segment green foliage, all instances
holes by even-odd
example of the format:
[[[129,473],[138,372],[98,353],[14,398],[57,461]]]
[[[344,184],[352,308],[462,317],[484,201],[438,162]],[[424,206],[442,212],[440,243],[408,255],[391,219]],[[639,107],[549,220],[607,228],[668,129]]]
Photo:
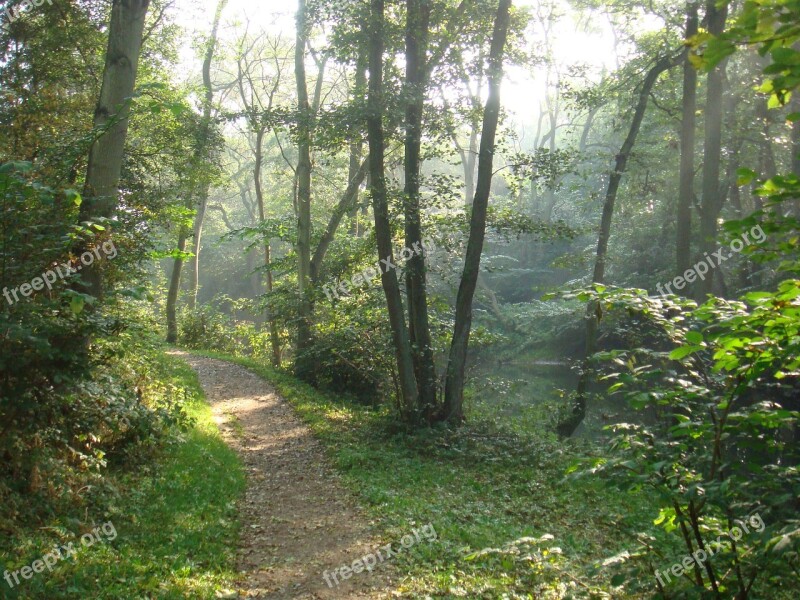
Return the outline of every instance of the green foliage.
[[[615,311],[647,321],[658,334],[647,346],[609,351],[598,357],[608,364],[609,393],[624,394],[631,407],[642,414],[638,420],[612,425],[611,458],[593,461],[591,472],[613,475],[612,480],[643,489],[652,489],[660,500],[662,517],[656,520],[684,540],[683,554],[693,554],[702,539],[704,547],[750,515],[758,514],[766,525],[762,531],[733,542],[726,538],[724,550],[715,554],[692,576],[675,580],[661,592],[667,596],[702,592],[721,599],[734,591],[744,597],[786,590],[783,581],[797,571],[800,546],[800,523],[796,518],[800,486],[796,437],[800,405],[798,401],[798,343],[800,331],[800,281],[783,281],[774,292],[749,293],[737,302],[712,297],[702,305],[676,298],[651,298],[643,291],[599,287],[580,296],[598,302],[602,314]],[[632,590],[646,585],[653,572],[680,561],[681,555],[667,555],[642,532],[643,545],[624,564],[624,575]],[[664,520],[664,510],[673,516]]]
[[[25,353],[17,352],[18,357],[30,361],[22,370],[3,354],[3,382],[12,388],[5,388],[0,403],[4,426],[2,450],[6,459],[0,472],[0,495],[3,504],[2,525],[9,528],[15,521],[45,514],[52,510],[64,511],[84,502],[80,489],[88,485],[103,487],[106,467],[118,464],[137,464],[153,455],[173,431],[184,430],[192,422],[186,413],[184,389],[163,381],[153,363],[156,347],[149,331],[134,323],[126,323],[115,317],[102,318],[93,315],[91,319],[113,324],[114,336],[96,338],[88,353],[76,351],[74,364],[70,365],[46,338],[34,345],[30,334],[24,340],[28,349]],[[86,344],[84,336],[106,329],[88,328],[76,329],[74,319],[61,321],[50,318],[37,325],[51,335],[53,326],[63,325],[65,331],[79,338],[77,343]],[[5,338],[4,345],[9,349],[16,340]],[[32,351],[37,347],[42,351],[37,357]]]
[[[124,362],[155,390],[172,390],[181,398],[186,416],[193,425],[182,433],[173,429],[159,452],[151,456],[132,473],[120,465],[107,471],[104,483],[81,490],[84,501],[66,507],[37,526],[16,528],[0,538],[0,563],[3,569],[18,569],[50,552],[55,544],[78,543],[80,535],[96,523],[113,522],[118,537],[81,550],[79,559],[60,561],[52,572],[38,575],[11,590],[2,581],[4,598],[25,600],[43,598],[68,600],[89,597],[107,600],[126,600],[132,597],[149,596],[170,599],[195,598],[212,599],[228,593],[236,576],[234,547],[239,531],[236,504],[245,486],[242,466],[235,453],[222,440],[193,370],[180,360],[164,356],[160,351],[135,352]]]
[[[236,326],[231,317],[210,305],[204,305],[193,311],[186,309],[180,314],[179,325],[180,330],[179,342],[182,346],[193,349],[217,349],[222,352],[236,353],[241,349],[242,339],[236,335]]]
[[[698,68],[710,70],[736,51],[740,45],[756,45],[761,56],[769,55],[771,63],[764,71],[766,78],[759,90],[770,95],[770,106],[774,108],[788,102],[792,92],[800,83],[800,54],[795,43],[800,37],[800,3],[796,0],[748,0],[731,25],[721,36],[714,36],[704,31],[688,41],[694,53],[689,57]]]
[[[81,196],[72,190],[54,189],[35,181],[31,163],[19,162],[0,164],[0,231],[0,285],[7,293],[0,310],[0,406],[1,423],[0,452],[4,458],[0,472],[1,527],[11,527],[17,520],[41,515],[83,501],[79,490],[87,484],[101,485],[103,469],[111,462],[132,462],[158,446],[168,432],[187,425],[180,390],[168,386],[157,389],[148,378],[152,372],[144,357],[152,356],[154,342],[132,319],[122,319],[124,296],[100,309],[93,298],[80,292],[77,275],[56,281],[25,298],[20,291],[15,302],[11,292],[53,268],[76,260],[71,251],[78,239],[99,245],[106,233],[101,225],[97,236],[88,228],[67,225],[74,221]]]
[[[385,309],[376,290],[369,290],[364,293],[336,303],[335,311],[325,311],[332,319],[320,319],[315,330],[315,343],[312,351],[320,385],[334,392],[349,395],[363,402],[379,404],[394,396],[394,366],[390,333],[384,323]]]

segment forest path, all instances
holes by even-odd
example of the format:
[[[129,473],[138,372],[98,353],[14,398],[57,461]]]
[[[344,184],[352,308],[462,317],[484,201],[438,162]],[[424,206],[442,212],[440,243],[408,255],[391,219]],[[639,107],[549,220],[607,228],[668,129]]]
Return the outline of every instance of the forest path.
[[[323,573],[348,564],[380,547],[380,541],[375,539],[368,520],[330,466],[321,445],[269,383],[245,368],[227,362],[174,351],[196,371],[224,439],[242,458],[247,473],[247,489],[239,508],[242,531],[237,555],[238,583],[238,598],[311,599],[387,598],[391,572],[383,565],[371,572],[363,572],[330,586],[323,580]]]

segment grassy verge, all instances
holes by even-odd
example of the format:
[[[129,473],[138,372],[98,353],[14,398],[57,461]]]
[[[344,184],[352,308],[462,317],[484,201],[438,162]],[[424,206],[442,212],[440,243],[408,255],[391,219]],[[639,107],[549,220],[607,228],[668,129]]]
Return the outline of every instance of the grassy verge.
[[[343,473],[345,481],[368,506],[385,535],[385,541],[396,543],[414,528],[431,523],[439,534],[436,543],[422,543],[395,559],[399,572],[407,574],[400,589],[413,598],[496,598],[567,597],[612,591],[610,575],[597,566],[601,561],[635,544],[634,532],[652,528],[653,504],[641,494],[616,490],[594,479],[565,480],[564,474],[574,455],[543,432],[522,433],[498,428],[497,424],[478,419],[457,431],[440,429],[411,434],[399,430],[385,411],[362,407],[338,400],[254,360],[205,352],[201,354],[233,361],[256,372],[274,384],[326,446],[334,465]]]
[[[102,507],[102,512],[56,518],[40,528],[16,531],[10,538],[0,541],[0,564],[10,571],[18,570],[53,551],[54,546],[68,546],[71,542],[77,551],[74,556],[58,561],[50,573],[47,569],[26,580],[19,576],[20,584],[11,588],[6,581],[0,581],[0,598],[27,599],[60,599],[215,598],[220,590],[230,586],[235,573],[234,554],[239,526],[236,520],[236,502],[245,488],[243,469],[236,455],[221,439],[194,372],[182,361],[164,355],[155,371],[164,382],[186,389],[186,409],[195,422],[190,430],[172,439],[158,454],[156,460],[132,470],[119,467],[107,473],[108,488],[102,501],[92,504]],[[81,542],[81,536],[93,528],[86,523],[104,524],[92,544]]]

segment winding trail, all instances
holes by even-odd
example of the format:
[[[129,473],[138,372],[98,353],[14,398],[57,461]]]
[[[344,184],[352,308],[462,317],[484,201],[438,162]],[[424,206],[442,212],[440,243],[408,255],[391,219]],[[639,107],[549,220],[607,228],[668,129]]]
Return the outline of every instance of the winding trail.
[[[242,458],[247,474],[247,490],[239,508],[242,529],[237,562],[240,576],[236,598],[303,599],[374,599],[391,597],[389,565],[382,565],[370,573],[362,572],[335,586],[326,585],[322,572],[346,565],[380,547],[381,542],[375,536],[372,525],[340,481],[330,465],[320,444],[271,385],[247,369],[224,361],[195,356],[175,350],[174,355],[181,357],[195,369],[225,440]]]

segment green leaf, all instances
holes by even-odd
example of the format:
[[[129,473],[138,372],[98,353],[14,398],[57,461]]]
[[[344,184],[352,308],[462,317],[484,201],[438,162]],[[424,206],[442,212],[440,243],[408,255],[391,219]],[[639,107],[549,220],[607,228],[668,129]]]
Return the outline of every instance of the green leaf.
[[[70,309],[75,315],[79,315],[83,311],[85,304],[85,299],[79,295],[73,295],[70,301]]]
[[[70,201],[76,206],[80,206],[82,203],[82,198],[81,194],[76,191],[71,189],[65,190],[65,195],[68,201]]]
[[[693,345],[691,346],[682,346],[677,348],[670,352],[669,358],[673,360],[679,360],[701,349],[700,346]]]
[[[703,336],[700,332],[694,331],[689,331],[685,336],[687,341],[695,345],[701,344],[704,340]]]
[[[749,169],[743,168],[737,169],[737,185],[740,186],[748,185],[756,178],[757,174],[753,171]]]
[[[186,107],[182,104],[177,102],[169,104],[169,109],[174,117],[178,118],[186,112]]]

